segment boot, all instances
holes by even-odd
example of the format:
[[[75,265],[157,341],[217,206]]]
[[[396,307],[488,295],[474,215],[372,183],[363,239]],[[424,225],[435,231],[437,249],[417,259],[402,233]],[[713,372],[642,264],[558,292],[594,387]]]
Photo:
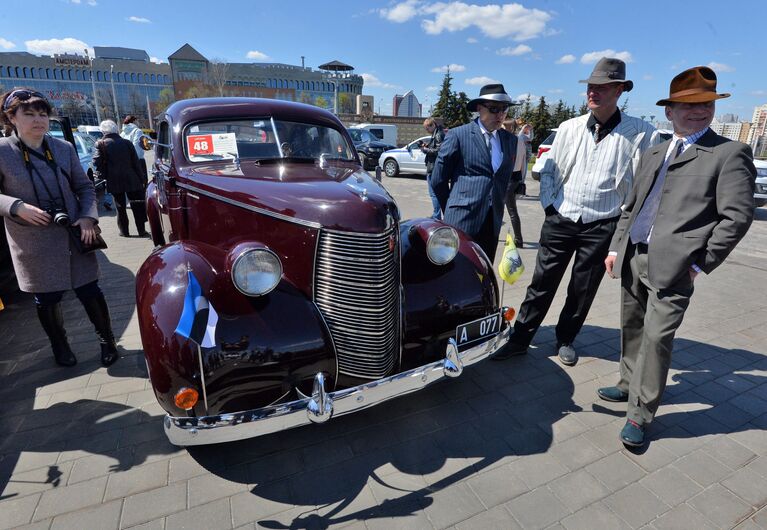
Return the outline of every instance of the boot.
[[[76,365],[77,360],[68,343],[65,329],[63,323],[63,317],[61,309],[61,303],[45,306],[36,305],[37,311],[40,322],[50,341],[54,357],[58,365],[70,367]]]
[[[100,342],[102,365],[109,366],[115,362],[119,357],[111,325],[111,322],[107,303],[102,293],[97,296],[81,300],[81,302],[89,319],[93,324]]]

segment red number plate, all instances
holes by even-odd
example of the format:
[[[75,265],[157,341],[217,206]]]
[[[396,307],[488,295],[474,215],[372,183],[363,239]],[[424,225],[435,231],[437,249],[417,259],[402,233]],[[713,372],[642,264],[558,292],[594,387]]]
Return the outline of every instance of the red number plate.
[[[188,149],[190,155],[198,155],[211,154],[214,152],[213,145],[213,139],[212,135],[195,135],[187,137]]]

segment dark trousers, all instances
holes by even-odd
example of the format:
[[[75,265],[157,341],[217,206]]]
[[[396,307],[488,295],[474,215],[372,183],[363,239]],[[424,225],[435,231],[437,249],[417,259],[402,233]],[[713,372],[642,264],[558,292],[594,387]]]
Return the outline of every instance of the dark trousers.
[[[517,247],[521,247],[523,243],[523,239],[521,229],[521,223],[516,203],[519,190],[523,183],[521,175],[521,172],[514,172],[507,191],[505,199],[506,208],[509,214],[513,235],[514,242]]]
[[[657,289],[649,282],[646,247],[629,245],[629,252],[634,251],[622,273],[621,314],[621,352],[619,388],[629,394],[627,418],[642,424],[651,422],[661,402],[670,366],[674,335],[681,324],[693,292],[693,281],[687,272],[669,289]]]
[[[487,216],[478,233],[474,238],[474,241],[483,249],[492,264],[494,260],[498,243],[499,233],[495,230],[494,223],[493,209],[490,208]]]
[[[567,297],[556,327],[557,343],[571,344],[582,327],[605,272],[604,262],[609,250],[609,245],[617,224],[618,217],[589,223],[575,222],[562,216],[550,205],[541,232],[540,247],[532,280],[519,311],[511,341],[516,345],[527,347],[547,314],[562,278],[573,255],[575,256],[567,291]]]
[[[61,302],[65,291],[52,291],[54,292],[34,293],[34,298],[36,305],[43,307],[53,306]],[[74,289],[76,297],[81,301],[103,295],[97,280]]]
[[[145,232],[145,224],[147,220],[145,204],[145,194],[144,190],[138,190],[122,193],[117,193],[113,194],[115,204],[117,212],[117,223],[120,235],[126,236],[129,234],[128,225],[128,220],[126,208],[127,203],[126,198],[130,201],[132,211],[138,234],[143,235]]]

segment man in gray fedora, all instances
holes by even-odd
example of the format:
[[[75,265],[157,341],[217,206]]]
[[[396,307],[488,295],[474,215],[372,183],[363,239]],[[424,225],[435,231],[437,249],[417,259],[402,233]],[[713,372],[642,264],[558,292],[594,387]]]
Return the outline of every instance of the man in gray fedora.
[[[578,357],[573,344],[584,323],[604,273],[604,260],[624,202],[630,191],[640,155],[645,149],[660,142],[657,131],[649,123],[621,112],[617,105],[620,95],[633,89],[633,82],[626,79],[625,62],[615,58],[601,58],[589,78],[579,82],[587,84],[586,97],[590,113],[564,122],[560,125],[551,149],[551,155],[540,174],[540,200],[546,216],[541,230],[540,246],[532,279],[516,320],[510,341],[493,359],[499,360],[526,353],[528,347],[549,309],[570,260],[574,258],[566,300],[556,327],[556,349],[560,363],[574,366]]]
[[[500,83],[482,86],[479,96],[467,104],[468,111],[479,113],[478,118],[467,124],[450,130],[440,148],[431,177],[432,186],[444,215],[444,221],[468,234],[483,250],[492,264],[495,256],[504,210],[504,200],[514,164],[517,148],[517,138],[501,127],[512,100]]]
[[[648,150],[641,158],[634,187],[625,205],[605,263],[608,275],[622,279],[620,379],[616,386],[599,388],[597,392],[602,400],[627,403],[627,421],[620,434],[621,441],[628,446],[643,446],[646,426],[653,420],[665,388],[671,358],[673,339],[689,304],[696,278],[701,273],[707,275],[720,265],[746,233],[754,216],[754,183],[756,175],[751,150],[747,145],[719,136],[709,128],[715,114],[715,101],[730,96],[716,92],[717,77],[712,69],[701,65],[680,73],[671,81],[669,98],[658,101],[657,105],[665,107],[665,116],[673,123],[674,135],[669,141]]]

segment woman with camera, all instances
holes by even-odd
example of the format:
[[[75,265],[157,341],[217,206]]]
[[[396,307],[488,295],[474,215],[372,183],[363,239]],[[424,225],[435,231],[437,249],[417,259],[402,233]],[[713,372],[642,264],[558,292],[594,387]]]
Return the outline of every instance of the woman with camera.
[[[0,97],[1,118],[5,129],[6,138],[0,138],[0,215],[4,216],[8,241],[19,285],[22,291],[33,293],[40,322],[50,341],[56,362],[63,366],[74,366],[77,360],[68,343],[60,302],[65,291],[74,289],[97,333],[101,346],[101,363],[106,366],[115,362],[118,356],[107,304],[98,284],[99,269],[95,253],[91,251],[101,241],[98,235],[96,197],[94,186],[83,171],[74,147],[67,142],[47,135],[52,107],[43,94],[30,89],[16,88]]]

